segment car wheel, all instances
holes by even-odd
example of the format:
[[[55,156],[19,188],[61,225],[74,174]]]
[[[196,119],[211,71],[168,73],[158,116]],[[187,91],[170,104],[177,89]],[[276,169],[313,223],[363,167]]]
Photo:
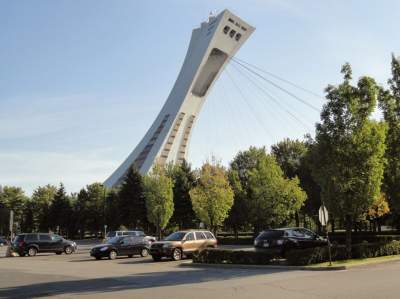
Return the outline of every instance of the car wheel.
[[[131,254],[127,256],[129,257],[127,258],[132,258],[134,256]]]
[[[155,255],[152,256],[154,262],[155,261],[160,261],[161,260],[161,256]]]
[[[109,254],[109,259],[112,260],[116,259],[117,255],[117,252],[115,250],[111,250]]]
[[[95,257],[96,260],[101,260],[101,257],[97,256],[99,257]]]
[[[55,251],[56,255],[61,255],[62,254],[61,250],[60,252],[56,252]]]
[[[147,257],[149,254],[149,252],[147,248],[143,248],[141,251],[140,255],[142,256],[140,257]]]
[[[30,247],[28,250],[28,255],[31,256],[35,256],[37,253],[37,249],[34,247]]]
[[[73,250],[71,246],[66,246],[64,250],[64,251],[67,255],[72,254]]]
[[[172,255],[172,259],[175,261],[181,260],[182,258],[182,251],[180,249],[176,248],[173,251]]]

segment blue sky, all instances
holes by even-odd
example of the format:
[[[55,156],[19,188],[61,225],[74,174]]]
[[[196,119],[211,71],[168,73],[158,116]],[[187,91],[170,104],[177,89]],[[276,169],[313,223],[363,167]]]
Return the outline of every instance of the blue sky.
[[[254,0],[232,1],[215,0],[111,1],[92,0],[80,1],[0,1],[0,184],[21,186],[30,194],[38,185],[65,183],[68,191],[73,192],[90,183],[104,180],[126,157],[146,132],[170,92],[184,59],[192,29],[207,19],[210,11],[220,12],[226,7],[258,29],[238,53],[237,57],[321,94],[328,83],[338,83],[340,79],[340,66],[347,61],[352,64],[355,78],[364,75],[372,76],[383,85],[390,74],[390,56],[392,52],[400,54],[399,26],[400,22],[400,2],[395,0],[369,1]],[[213,154],[227,164],[237,151],[254,145],[267,147],[286,137],[301,138],[306,133],[313,133],[314,124],[319,118],[318,113],[267,85],[280,101],[280,106],[263,97],[230,65],[212,90],[194,130],[188,160],[196,167]],[[289,89],[313,105],[321,108],[323,100],[294,89]],[[230,76],[237,82],[246,98],[242,98],[231,81]],[[295,115],[300,121],[294,119],[289,112]]]

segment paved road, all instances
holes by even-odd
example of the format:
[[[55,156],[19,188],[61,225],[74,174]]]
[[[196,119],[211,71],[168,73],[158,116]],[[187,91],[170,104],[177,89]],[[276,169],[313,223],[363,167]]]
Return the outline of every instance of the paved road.
[[[149,258],[122,258],[112,261],[107,260],[97,261],[88,257],[86,253],[65,256],[47,255],[43,254],[32,258],[0,258],[0,298],[46,298],[50,297],[65,298],[180,298],[198,299],[227,298],[361,298],[399,298],[400,290],[400,262],[354,268],[350,270],[325,272],[313,271],[293,271],[271,270],[181,267],[181,262],[164,261],[155,263]]]

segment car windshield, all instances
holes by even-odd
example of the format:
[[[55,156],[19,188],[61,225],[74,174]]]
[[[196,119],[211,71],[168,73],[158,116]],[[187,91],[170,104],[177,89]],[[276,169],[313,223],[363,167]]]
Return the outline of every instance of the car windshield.
[[[52,235],[51,237],[53,241],[59,241],[64,239],[60,236],[58,235]]]
[[[116,232],[115,231],[111,231],[107,233],[107,237],[110,238],[115,237],[116,236]]]
[[[264,231],[256,238],[259,239],[265,239],[278,238],[283,236],[284,232],[283,230],[267,230],[269,231]]]
[[[176,232],[174,233],[173,233],[168,236],[163,240],[167,241],[181,241],[184,237],[187,234],[184,232]]]
[[[110,244],[115,244],[119,243],[119,241],[123,238],[119,237],[114,237],[110,239],[106,242]]]

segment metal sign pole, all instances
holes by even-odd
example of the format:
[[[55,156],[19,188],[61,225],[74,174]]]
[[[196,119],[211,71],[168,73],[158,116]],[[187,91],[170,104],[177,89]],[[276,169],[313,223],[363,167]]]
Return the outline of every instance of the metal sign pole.
[[[329,266],[332,266],[331,251],[331,245],[329,239],[329,234],[327,224],[326,218],[326,214],[325,211],[327,211],[323,203],[322,207],[323,213],[323,218],[325,225],[326,232],[327,238],[328,251],[329,259]]]

